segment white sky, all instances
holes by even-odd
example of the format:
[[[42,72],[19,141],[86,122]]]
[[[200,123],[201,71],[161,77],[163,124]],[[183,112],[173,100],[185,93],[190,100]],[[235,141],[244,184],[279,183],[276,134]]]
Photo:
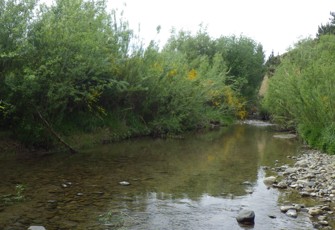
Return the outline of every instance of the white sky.
[[[140,31],[139,35],[146,43],[153,39],[159,42],[160,46],[164,45],[169,36],[172,27],[176,28],[177,31],[181,29],[194,32],[198,30],[201,23],[207,27],[208,34],[214,38],[222,36],[237,35],[244,35],[249,37],[262,44],[268,56],[272,50],[277,54],[281,54],[301,38],[305,38],[310,36],[314,37],[320,24],[324,24],[328,22],[330,17],[330,11],[335,11],[335,0],[191,0],[108,0],[109,7],[124,11],[124,18],[129,21],[130,27],[137,32],[140,24]],[[161,27],[161,32],[157,36],[156,29],[159,24]]]

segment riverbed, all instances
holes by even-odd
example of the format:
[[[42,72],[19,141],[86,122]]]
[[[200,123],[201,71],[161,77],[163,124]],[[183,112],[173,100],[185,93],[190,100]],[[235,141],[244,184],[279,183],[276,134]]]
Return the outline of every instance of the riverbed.
[[[47,230],[60,229],[195,229],[314,229],[307,214],[302,213],[296,218],[292,218],[280,212],[279,206],[284,202],[283,194],[278,190],[264,185],[263,180],[268,172],[264,167],[272,167],[277,163],[290,164],[293,156],[297,155],[301,146],[296,139],[274,138],[275,132],[270,124],[259,122],[247,122],[210,131],[202,131],[186,134],[183,138],[165,139],[142,138],[104,145],[73,155],[62,153],[40,157],[31,157],[19,156],[14,158],[2,156],[0,164],[1,169],[0,196],[12,198],[12,201],[0,203],[0,230],[26,229],[30,226],[44,226]],[[235,218],[239,211],[244,208],[252,209],[256,215],[254,227],[239,226]],[[14,200],[18,192],[18,185],[22,187],[22,199]]]

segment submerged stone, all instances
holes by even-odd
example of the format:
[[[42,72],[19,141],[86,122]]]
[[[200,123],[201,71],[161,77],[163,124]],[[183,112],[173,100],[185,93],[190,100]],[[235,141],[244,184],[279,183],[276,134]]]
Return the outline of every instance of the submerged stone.
[[[292,139],[297,137],[297,135],[293,134],[278,134],[273,136],[274,138],[287,139]]]
[[[123,186],[127,186],[131,184],[130,183],[126,181],[122,181],[118,183]]]

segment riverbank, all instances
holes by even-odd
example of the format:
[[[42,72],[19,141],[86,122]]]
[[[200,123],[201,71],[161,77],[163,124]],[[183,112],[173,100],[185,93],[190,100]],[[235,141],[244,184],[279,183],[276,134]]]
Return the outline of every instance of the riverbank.
[[[193,129],[184,130],[178,133],[174,132],[157,132],[145,126],[139,126],[135,127],[117,124],[112,127],[103,127],[94,129],[89,132],[86,132],[79,130],[74,131],[64,134],[57,133],[67,145],[79,152],[96,147],[113,143],[116,143],[131,139],[142,138],[147,137],[167,139],[182,139],[184,135],[186,135],[191,132],[203,132],[231,125],[234,123],[234,118],[227,116],[218,121],[214,122],[209,122],[198,127],[194,127]],[[12,155],[10,154],[18,155],[46,155],[58,152],[65,152],[69,150],[67,147],[57,141],[56,139],[52,141],[52,145],[48,148],[28,146],[13,137],[12,133],[8,131],[0,130],[0,154]]]
[[[278,162],[276,167],[270,169],[277,174],[277,177],[270,177],[266,178],[265,183],[272,179],[271,186],[279,189],[286,194],[286,197],[294,197],[294,200],[298,200],[302,203],[291,203],[288,198],[280,208],[281,211],[292,218],[296,218],[300,212],[307,212],[316,229],[335,229],[335,219],[334,215],[335,207],[335,155],[328,155],[319,151],[305,148],[299,156],[295,157],[291,157],[294,161],[294,165],[283,165],[279,166],[280,162]]]

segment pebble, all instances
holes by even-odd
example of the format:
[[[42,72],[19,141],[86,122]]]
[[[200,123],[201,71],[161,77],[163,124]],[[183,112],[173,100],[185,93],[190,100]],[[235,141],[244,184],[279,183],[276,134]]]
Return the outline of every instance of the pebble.
[[[335,200],[335,156],[322,153],[316,150],[306,150],[299,156],[291,158],[296,161],[294,166],[288,166],[286,165],[273,167],[272,170],[276,172],[278,176],[283,176],[282,180],[276,184],[276,177],[268,177],[264,179],[264,183],[268,183],[273,187],[284,189],[287,191],[296,191],[301,197],[315,200],[318,205],[307,207],[296,208],[294,204],[290,205],[280,206],[280,211],[293,218],[297,217],[299,212],[308,212],[313,221],[313,219],[317,218],[318,222],[312,222],[316,226],[322,226],[323,229],[329,228],[328,217],[333,218],[334,210],[330,207],[334,207],[333,203]]]
[[[118,183],[123,186],[127,186],[131,184],[130,183],[126,181],[122,181]]]

